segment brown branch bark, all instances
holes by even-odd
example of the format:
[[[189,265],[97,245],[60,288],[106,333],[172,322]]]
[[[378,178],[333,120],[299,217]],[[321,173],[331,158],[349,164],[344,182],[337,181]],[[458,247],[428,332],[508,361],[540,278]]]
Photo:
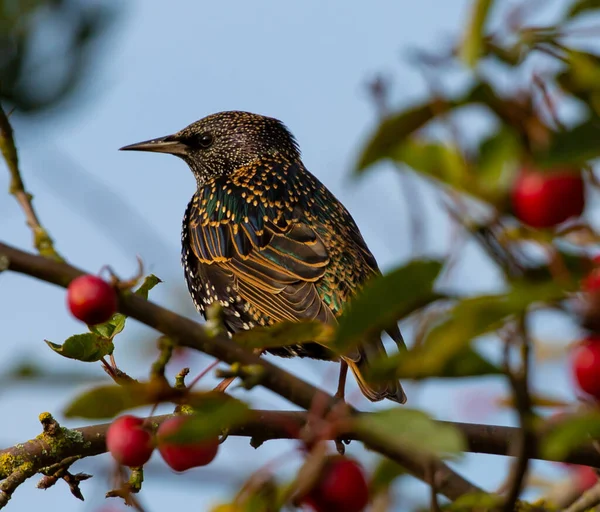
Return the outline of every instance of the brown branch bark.
[[[76,435],[70,436],[64,452],[57,450],[48,450],[42,439],[36,438],[0,451],[0,460],[12,459],[22,462],[31,462],[38,468],[47,467],[61,462],[68,456],[74,455],[74,451],[83,457],[95,456],[106,452],[105,436],[110,423],[104,423],[90,426],[71,429]],[[250,437],[252,446],[258,446],[267,441],[279,439],[297,439],[296,434],[306,425],[307,413],[303,411],[254,410],[250,419],[243,424],[232,428],[228,432],[228,436]],[[467,441],[467,451],[473,453],[489,454],[505,456],[511,456],[511,447],[519,436],[519,428],[455,422],[438,421],[440,424],[452,426],[462,432]],[[590,443],[573,451],[565,458],[564,462],[595,467],[600,467],[600,455]],[[530,449],[531,459],[550,460],[542,458],[535,444]],[[345,439],[360,441],[356,433],[349,431],[340,432]],[[172,415],[151,416],[152,423],[158,425]],[[0,464],[0,479],[5,479],[8,475],[6,467]]]
[[[326,410],[330,410],[337,402],[334,397],[236,345],[226,335],[210,336],[201,325],[132,294],[120,294],[119,311],[163,333],[180,345],[204,352],[222,361],[232,364],[237,362],[246,365],[259,365],[265,372],[260,384],[304,409],[310,409],[315,398],[321,394],[326,405]],[[75,278],[84,272],[68,264],[33,255],[0,242],[0,254],[8,258],[8,269],[65,287]],[[431,469],[431,459],[418,457],[412,453],[397,446],[387,446],[374,436],[364,435],[359,439],[365,446],[386,456],[397,462],[417,478],[425,480]],[[468,493],[482,491],[455,472],[440,460],[434,460],[433,471],[436,479],[438,492],[451,499],[456,499]],[[76,453],[69,453],[62,456],[72,456]],[[352,414],[359,412],[351,409]]]

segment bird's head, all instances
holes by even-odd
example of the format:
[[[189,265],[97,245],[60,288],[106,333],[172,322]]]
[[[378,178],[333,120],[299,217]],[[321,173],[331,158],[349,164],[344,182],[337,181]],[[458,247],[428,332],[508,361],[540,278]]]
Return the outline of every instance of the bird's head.
[[[210,115],[188,126],[174,134],[126,146],[120,150],[148,151],[173,154],[181,158],[189,165],[197,180],[201,184],[212,178],[232,173],[238,168],[264,158],[282,156],[291,160],[299,158],[299,149],[294,137],[282,123],[276,119],[242,111],[227,111]]]

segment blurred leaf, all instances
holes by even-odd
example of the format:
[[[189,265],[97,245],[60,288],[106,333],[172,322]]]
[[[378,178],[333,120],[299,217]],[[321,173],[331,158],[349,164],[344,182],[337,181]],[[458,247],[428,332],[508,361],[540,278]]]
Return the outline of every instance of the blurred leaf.
[[[414,349],[382,358],[372,363],[368,377],[374,381],[383,381],[395,378],[418,380],[428,378],[459,378],[489,375],[500,375],[504,373],[501,368],[493,364],[469,347],[465,347],[452,356],[441,365],[433,367],[427,358],[422,359],[418,349]]]
[[[462,191],[486,201],[496,204],[505,199],[507,191],[511,183],[511,164],[518,162],[521,148],[517,134],[504,124],[499,131],[483,141],[480,146],[479,158],[476,167],[470,168],[466,164],[460,150],[449,144],[440,142],[420,140],[413,138],[406,141],[404,145],[397,147],[391,156],[396,161],[408,165],[413,169],[450,185],[453,189]]]
[[[100,3],[57,0],[46,2],[38,0],[0,2],[0,65],[0,97],[24,113],[35,112],[55,106],[70,95],[89,77],[97,52],[92,50],[92,45],[113,21],[120,3],[107,1]],[[59,30],[62,37],[52,45],[38,44],[49,34],[56,34]]]
[[[123,411],[145,405],[152,405],[163,402],[170,402],[179,403],[183,398],[187,399],[186,390],[174,389],[169,386],[167,382],[161,379],[157,379],[152,381],[143,383],[133,382],[120,385],[107,385],[94,388],[81,394],[70,403],[64,412],[65,417],[77,417],[93,419],[111,418]],[[192,400],[202,393],[191,393],[188,398]]]
[[[569,66],[559,75],[558,80],[561,86],[570,91],[595,90],[600,89],[600,58],[596,55],[580,51],[569,50],[566,55]]]
[[[392,115],[382,121],[362,152],[357,165],[357,172],[360,172],[375,162],[383,158],[389,157],[395,150],[398,146],[403,144],[407,137],[421,128],[446,108],[441,102],[433,100],[426,103],[412,107],[408,109]]]
[[[85,333],[71,336],[61,345],[45,340],[48,346],[55,352],[67,358],[74,359],[85,362],[95,362],[112,353],[115,348],[111,340],[93,333]]]
[[[549,146],[545,151],[539,151],[535,156],[536,161],[541,165],[548,167],[568,166],[579,167],[600,156],[600,144],[597,143],[600,138],[600,117],[593,116],[582,123],[566,131],[554,133]]]
[[[514,130],[516,134],[530,138],[533,136],[536,141],[543,141],[550,137],[550,129],[541,120],[533,108],[532,103],[525,98],[518,96],[514,96],[504,97],[498,94],[493,86],[484,80],[480,79],[472,88],[465,93],[461,101],[462,105],[471,104],[484,106],[489,110],[504,124]]]
[[[512,67],[519,65],[522,61],[525,53],[523,45],[521,41],[519,41],[511,47],[505,47],[495,43],[491,38],[484,38],[483,43],[483,50],[485,54],[495,58],[501,62]]]
[[[237,344],[246,348],[273,348],[310,342],[326,344],[332,339],[334,332],[334,328],[330,325],[324,324],[318,321],[311,321],[307,320],[298,322],[284,321],[268,327],[256,327],[250,330],[237,333],[233,336],[233,341]]]
[[[369,496],[373,496],[379,492],[388,488],[397,478],[407,474],[405,469],[395,462],[384,457],[379,463],[374,472],[369,485],[370,489]]]
[[[406,265],[395,270],[383,276],[378,276],[369,281],[360,292],[357,297],[353,299],[341,318],[332,348],[343,353],[370,335],[377,334],[390,327],[398,320],[441,297],[433,291],[434,282],[443,267],[439,261],[414,260]]]
[[[571,415],[558,423],[542,438],[540,446],[543,457],[553,460],[562,460],[574,449],[595,439],[600,438],[600,411],[591,411],[581,414]]]
[[[115,313],[108,321],[97,325],[89,326],[90,331],[106,338],[112,339],[118,334],[123,331],[127,317],[120,313]],[[141,285],[134,293],[142,298],[147,299],[150,290],[162,281],[152,273],[146,277]]]
[[[488,18],[489,12],[492,5],[492,0],[475,0],[469,25],[465,33],[465,36],[459,50],[460,58],[470,67],[474,67],[482,52],[485,23]]]
[[[564,297],[566,290],[554,282],[537,283],[524,281],[514,283],[511,289],[505,294],[482,296],[464,299],[458,302],[444,315],[445,320],[432,327],[422,344],[409,350],[392,356],[374,365],[372,379],[385,379],[393,375],[416,379],[430,377],[458,377],[471,375],[498,374],[500,370],[474,352],[466,350],[473,340],[502,326],[506,320],[512,316],[526,311],[532,304],[555,301]]]
[[[598,55],[580,51],[570,50],[566,52],[566,57],[568,65],[556,76],[556,80],[563,90],[573,95],[585,103],[596,115],[600,115],[600,59]]]
[[[480,79],[471,87],[453,99],[446,98],[442,100],[434,99],[391,115],[382,121],[361,152],[355,172],[360,173],[380,159],[393,158],[406,163],[423,172],[434,173],[437,162],[443,162],[445,157],[457,162],[457,150],[437,143],[430,147],[426,146],[416,138],[409,142],[408,138],[429,122],[446,114],[450,111],[468,105],[484,105],[490,110],[505,124],[514,128],[519,133],[526,121],[531,124],[531,113],[522,105],[514,100],[501,98],[490,84]],[[439,177],[452,172],[453,165],[449,169],[437,172]],[[425,149],[432,149],[438,153],[428,158]]]
[[[499,375],[504,374],[503,370],[490,362],[469,346],[457,353],[447,361],[443,369],[443,373],[439,377],[452,378],[469,377],[489,375]]]
[[[459,453],[466,448],[465,440],[460,432],[452,426],[434,422],[428,415],[421,411],[405,408],[396,408],[358,416],[355,422],[354,430],[371,438],[375,438],[389,446],[402,448],[421,454],[438,456]]]
[[[209,392],[202,395],[197,395],[193,401],[194,414],[190,415],[177,433],[167,438],[176,443],[186,443],[214,437],[220,435],[229,428],[241,424],[248,418],[250,411],[246,404],[232,397],[220,392]]]
[[[476,176],[471,176],[477,184],[477,195],[495,204],[505,196],[511,182],[510,168],[520,160],[522,149],[518,136],[514,130],[504,124],[498,131],[482,141],[480,145]]]
[[[571,5],[566,14],[567,18],[572,18],[588,11],[600,9],[600,0],[578,0]]]
[[[436,141],[419,140],[418,138],[414,137],[405,141],[405,143],[396,147],[390,156],[396,161],[407,165],[418,172],[431,176],[442,181],[459,187],[467,181],[466,176],[466,170],[462,155],[459,149],[449,144]]]
[[[79,417],[89,419],[97,419],[112,418],[123,411],[144,405],[148,405],[152,403],[149,399],[149,393],[145,384],[129,384],[124,386],[113,385],[101,386],[85,392],[74,399],[67,407],[64,412],[65,417]]]

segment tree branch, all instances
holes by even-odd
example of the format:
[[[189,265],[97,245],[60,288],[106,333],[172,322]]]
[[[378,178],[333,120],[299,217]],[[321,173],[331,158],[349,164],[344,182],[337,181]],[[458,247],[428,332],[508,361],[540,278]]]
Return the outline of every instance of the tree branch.
[[[316,396],[323,396],[326,413],[339,401],[317,388],[240,347],[225,335],[210,336],[198,323],[160,307],[133,294],[121,293],[119,299],[119,311],[163,333],[180,345],[201,351],[230,364],[238,362],[244,365],[259,365],[265,373],[260,384],[306,410],[310,409]],[[0,243],[0,253],[8,259],[8,269],[65,287],[75,278],[83,274],[81,270],[67,264],[34,255]],[[394,460],[417,478],[425,480],[430,470],[431,459],[417,457],[413,453],[396,446],[385,446],[377,437],[370,435],[363,435],[360,440],[369,448]],[[473,492],[482,492],[479,488],[456,473],[441,461],[435,460],[433,470],[436,479],[438,492],[451,499],[456,499],[465,494]],[[75,455],[77,453],[67,453],[63,457]],[[351,413],[358,413],[355,409],[349,408]],[[58,461],[53,461],[43,465],[48,465]]]
[[[105,436],[110,423],[105,423],[84,427],[74,428],[64,451],[54,449],[50,451],[41,439],[37,438],[0,451],[0,462],[10,461],[14,464],[32,463],[37,469],[54,465],[75,454],[84,457],[95,456],[106,452]],[[229,436],[250,437],[252,446],[258,446],[267,441],[280,439],[289,440],[297,439],[297,434],[307,423],[307,413],[303,411],[254,410],[251,417],[243,424],[231,428],[228,432]],[[507,456],[511,456],[511,448],[519,436],[519,428],[455,422],[438,421],[438,423],[458,429],[467,438],[467,452]],[[569,454],[562,462],[596,467],[600,467],[600,455],[590,443],[578,448]],[[157,426],[172,415],[160,415],[149,418],[152,424]],[[6,478],[10,473],[10,465],[0,463],[0,479]],[[343,431],[339,433],[346,439],[360,441],[359,437],[353,431]],[[550,460],[542,458],[535,444],[530,449],[531,459]]]
[[[600,483],[596,483],[593,487],[586,491],[573,503],[569,507],[565,509],[565,512],[583,512],[593,508],[600,504]]]

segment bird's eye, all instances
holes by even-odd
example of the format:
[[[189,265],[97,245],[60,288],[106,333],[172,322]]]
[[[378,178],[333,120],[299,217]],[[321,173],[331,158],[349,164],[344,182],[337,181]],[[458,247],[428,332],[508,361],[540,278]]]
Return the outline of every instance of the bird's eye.
[[[205,149],[211,146],[213,142],[213,136],[209,133],[200,133],[202,134],[197,134],[187,137],[183,142],[189,147],[193,149]]]

